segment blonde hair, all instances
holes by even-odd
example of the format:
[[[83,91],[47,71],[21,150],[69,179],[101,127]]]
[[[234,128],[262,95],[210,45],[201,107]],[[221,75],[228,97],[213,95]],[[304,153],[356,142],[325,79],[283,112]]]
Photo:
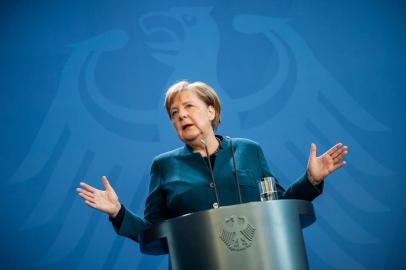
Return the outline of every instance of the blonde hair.
[[[213,106],[215,113],[215,117],[211,123],[213,130],[216,130],[220,124],[221,120],[220,116],[221,110],[221,106],[220,101],[214,89],[205,83],[201,82],[196,82],[190,83],[185,80],[178,82],[171,86],[167,91],[165,97],[165,107],[168,114],[171,119],[170,108],[175,97],[179,93],[185,91],[190,91],[194,93],[208,106]]]

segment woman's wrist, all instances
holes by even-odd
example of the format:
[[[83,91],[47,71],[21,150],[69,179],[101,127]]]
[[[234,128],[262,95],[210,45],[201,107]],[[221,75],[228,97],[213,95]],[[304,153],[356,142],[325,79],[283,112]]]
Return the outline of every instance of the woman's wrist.
[[[114,211],[110,214],[110,217],[115,218],[121,209],[121,203],[117,201],[115,205]]]
[[[309,181],[313,186],[317,186],[323,182],[324,180],[324,178],[320,179],[314,179],[314,178],[309,172],[308,170],[307,173],[307,178]]]

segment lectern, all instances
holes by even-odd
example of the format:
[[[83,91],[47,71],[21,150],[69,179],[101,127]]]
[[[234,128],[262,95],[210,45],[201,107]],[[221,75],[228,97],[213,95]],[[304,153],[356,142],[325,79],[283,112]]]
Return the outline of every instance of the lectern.
[[[150,227],[143,232],[140,237],[140,248],[143,253],[156,255],[169,253],[173,270],[188,270],[192,269],[211,270],[245,270],[249,269],[258,270],[289,270],[308,269],[308,262],[303,238],[302,229],[315,221],[314,209],[311,203],[303,200],[274,200],[276,201],[253,202],[217,208],[185,215],[168,220]]]

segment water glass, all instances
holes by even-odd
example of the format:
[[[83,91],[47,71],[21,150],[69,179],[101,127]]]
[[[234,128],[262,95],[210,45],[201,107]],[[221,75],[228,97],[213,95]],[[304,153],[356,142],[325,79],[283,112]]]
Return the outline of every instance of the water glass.
[[[278,199],[276,184],[276,179],[273,177],[264,177],[258,182],[260,193],[260,197],[261,201],[265,201],[276,200]]]

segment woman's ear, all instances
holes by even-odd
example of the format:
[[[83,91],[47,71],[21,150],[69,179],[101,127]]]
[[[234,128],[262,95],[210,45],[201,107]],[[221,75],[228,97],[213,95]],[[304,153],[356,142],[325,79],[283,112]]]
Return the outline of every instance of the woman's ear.
[[[211,105],[208,106],[209,117],[210,121],[213,121],[215,119],[216,113],[216,112],[213,106]]]

